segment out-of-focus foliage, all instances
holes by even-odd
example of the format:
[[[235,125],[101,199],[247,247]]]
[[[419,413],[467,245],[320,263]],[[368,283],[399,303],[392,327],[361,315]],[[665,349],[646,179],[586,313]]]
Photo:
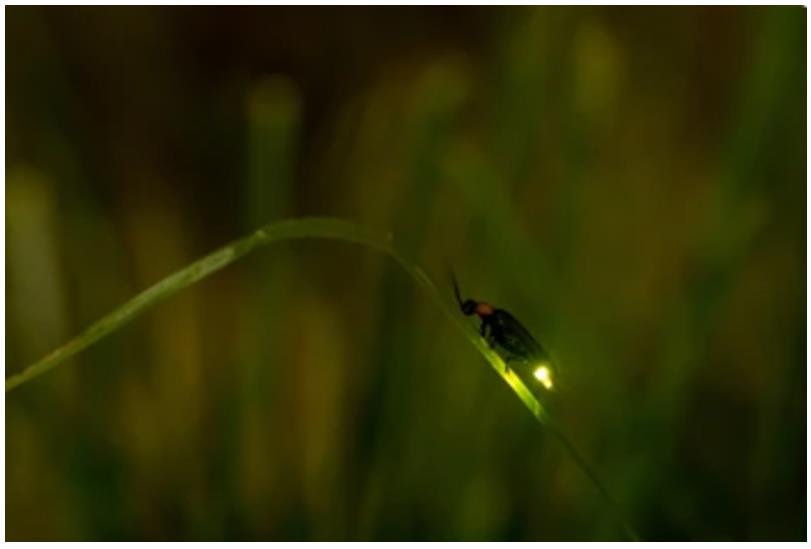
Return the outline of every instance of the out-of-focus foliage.
[[[503,306],[524,322],[552,353],[563,373],[550,407],[647,539],[804,539],[806,531],[805,146],[805,13],[803,8],[8,8],[6,12],[6,375],[16,373],[149,284],[259,224],[290,216],[327,215],[350,218],[385,234],[441,283],[454,268],[466,294]],[[152,310],[68,364],[8,395],[6,402],[6,526],[8,539],[618,539],[622,534],[593,486],[405,274],[381,257],[341,243],[303,242],[261,251]]]

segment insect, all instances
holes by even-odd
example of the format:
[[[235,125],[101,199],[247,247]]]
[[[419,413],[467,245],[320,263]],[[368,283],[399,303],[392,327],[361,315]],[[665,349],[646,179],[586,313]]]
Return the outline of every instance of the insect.
[[[502,350],[505,364],[505,371],[510,372],[510,363],[522,363],[534,368],[533,375],[546,389],[551,390],[553,385],[554,368],[546,352],[525,327],[507,311],[497,308],[486,302],[479,302],[472,299],[463,300],[455,277],[452,277],[456,299],[462,313],[467,316],[476,315],[481,321],[479,332],[493,350]]]

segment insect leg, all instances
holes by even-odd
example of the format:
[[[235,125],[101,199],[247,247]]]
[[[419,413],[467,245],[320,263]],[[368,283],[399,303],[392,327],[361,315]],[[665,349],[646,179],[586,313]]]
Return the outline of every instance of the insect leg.
[[[513,355],[509,355],[504,358],[505,366],[505,372],[509,372],[510,370],[509,364],[512,362],[521,362],[525,361],[519,356]]]
[[[495,349],[496,342],[493,333],[493,327],[486,320],[482,320],[479,331],[482,338],[486,340],[488,344],[491,348]],[[489,335],[488,332],[488,327],[489,329]]]

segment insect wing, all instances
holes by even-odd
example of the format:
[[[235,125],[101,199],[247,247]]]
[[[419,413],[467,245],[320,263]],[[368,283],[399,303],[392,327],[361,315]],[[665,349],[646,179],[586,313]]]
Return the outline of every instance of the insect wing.
[[[494,312],[495,317],[493,321],[500,333],[501,337],[499,342],[504,349],[512,355],[519,359],[531,360],[545,358],[546,354],[542,346],[538,343],[527,329],[516,319],[506,311],[498,309]]]

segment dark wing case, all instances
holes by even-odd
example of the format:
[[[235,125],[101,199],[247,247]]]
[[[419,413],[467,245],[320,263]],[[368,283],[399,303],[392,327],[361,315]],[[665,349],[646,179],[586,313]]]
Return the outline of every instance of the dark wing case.
[[[543,348],[525,327],[509,313],[498,308],[494,313],[495,317],[493,321],[502,336],[499,344],[510,354],[517,358],[530,360],[547,358],[547,354]]]

